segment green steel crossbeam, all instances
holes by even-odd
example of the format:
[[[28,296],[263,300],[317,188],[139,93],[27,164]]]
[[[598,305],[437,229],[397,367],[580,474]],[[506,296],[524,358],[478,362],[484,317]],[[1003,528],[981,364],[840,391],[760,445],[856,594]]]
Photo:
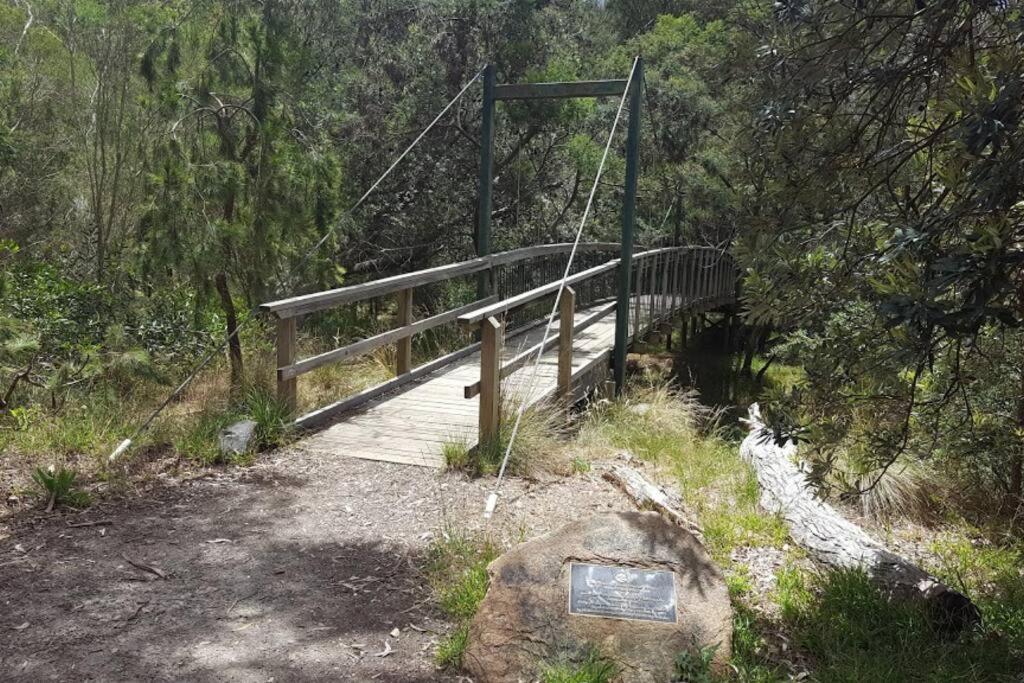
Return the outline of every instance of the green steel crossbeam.
[[[514,100],[590,97],[621,96],[627,84],[627,80],[601,80],[597,81],[560,82],[520,84],[504,84],[496,85],[494,89],[494,100]]]
[[[493,181],[493,158],[495,102],[503,100],[519,100],[617,96],[621,97],[630,83],[629,102],[630,113],[626,150],[626,178],[622,222],[621,257],[618,287],[614,358],[613,364],[616,393],[620,393],[624,385],[626,348],[628,337],[628,324],[636,195],[641,97],[643,70],[642,61],[638,56],[632,82],[623,79],[611,80],[517,84],[496,84],[494,65],[487,65],[484,72],[482,102],[481,151],[479,175],[479,197],[476,245],[478,257],[490,254],[491,220]],[[493,284],[490,280],[490,272],[480,272],[478,284],[478,299],[491,295]]]

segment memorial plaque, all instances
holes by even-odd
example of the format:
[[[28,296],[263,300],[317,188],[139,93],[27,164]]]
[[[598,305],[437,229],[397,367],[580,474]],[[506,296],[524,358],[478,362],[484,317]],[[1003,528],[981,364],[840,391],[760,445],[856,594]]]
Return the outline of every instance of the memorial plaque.
[[[635,620],[676,623],[676,607],[674,575],[671,571],[639,569],[631,567],[570,563],[570,597],[569,612],[573,614]]]

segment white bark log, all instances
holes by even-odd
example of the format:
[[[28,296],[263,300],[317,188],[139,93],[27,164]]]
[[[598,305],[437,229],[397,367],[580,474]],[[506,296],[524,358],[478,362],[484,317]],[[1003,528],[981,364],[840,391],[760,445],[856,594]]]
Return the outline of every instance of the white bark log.
[[[748,423],[751,431],[740,446],[741,457],[753,466],[761,492],[760,505],[768,511],[780,515],[788,525],[792,539],[818,561],[833,568],[863,569],[873,581],[892,596],[925,601],[932,609],[933,617],[942,628],[958,631],[980,620],[980,614],[969,598],[947,586],[916,565],[889,551],[861,528],[845,518],[832,506],[818,499],[804,472],[794,461],[796,447],[791,440],[779,445],[762,421],[757,403],[751,405]]]
[[[684,506],[681,500],[674,499],[665,490],[649,481],[637,470],[628,466],[616,465],[613,469],[604,473],[603,477],[623,490],[640,509],[648,509],[656,511],[670,521],[686,529],[703,542],[703,535],[699,526],[693,521],[693,517],[684,513]]]

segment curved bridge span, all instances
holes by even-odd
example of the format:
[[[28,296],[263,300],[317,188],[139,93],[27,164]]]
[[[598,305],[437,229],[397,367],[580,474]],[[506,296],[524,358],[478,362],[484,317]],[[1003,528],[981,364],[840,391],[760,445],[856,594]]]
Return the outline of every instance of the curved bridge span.
[[[341,455],[443,468],[442,446],[449,441],[473,446],[496,436],[500,427],[502,402],[555,400],[571,404],[606,384],[617,360],[623,362],[626,348],[616,349],[617,326],[626,346],[679,317],[734,305],[736,274],[732,256],[709,247],[675,246],[644,250],[632,256],[628,269],[628,297],[621,297],[624,274],[615,243],[587,243],[580,245],[535,375],[532,367],[539,353],[548,314],[558,291],[572,245],[558,244],[529,247],[374,281],[264,304],[261,308],[277,319],[278,398],[294,412],[298,404],[298,379],[306,373],[393,346],[395,378],[325,406],[313,408],[295,421],[300,428],[320,430],[305,441],[306,445]],[[393,328],[305,358],[297,358],[298,320],[358,305],[383,305],[393,312]],[[462,339],[457,348],[413,366],[413,337],[433,331],[448,340]]]

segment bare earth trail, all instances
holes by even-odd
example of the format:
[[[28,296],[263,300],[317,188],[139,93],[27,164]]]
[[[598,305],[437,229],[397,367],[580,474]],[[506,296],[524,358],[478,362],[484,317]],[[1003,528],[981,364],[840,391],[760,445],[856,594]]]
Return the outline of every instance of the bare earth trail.
[[[305,448],[301,445],[267,455],[255,466],[161,487],[143,499],[104,504],[78,515],[27,513],[0,527],[0,680],[120,680],[261,681],[318,680],[442,681],[458,679],[435,669],[432,653],[440,636],[450,628],[434,605],[422,571],[428,546],[448,525],[467,532],[486,528],[480,513],[490,479],[473,480],[427,468],[362,460]],[[539,535],[597,510],[630,509],[626,499],[602,479],[596,468],[588,474],[545,482],[508,480],[498,514],[485,531],[497,539],[512,543]],[[69,527],[99,520],[103,525]]]

